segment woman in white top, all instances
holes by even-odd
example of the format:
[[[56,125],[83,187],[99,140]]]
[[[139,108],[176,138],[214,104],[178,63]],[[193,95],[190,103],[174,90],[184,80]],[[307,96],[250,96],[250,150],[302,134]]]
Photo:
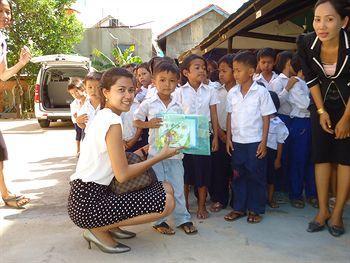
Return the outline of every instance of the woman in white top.
[[[68,203],[68,213],[73,222],[79,227],[86,229],[83,235],[89,244],[94,243],[103,251],[109,253],[119,253],[129,251],[129,247],[115,241],[112,237],[119,237],[115,233],[116,229],[122,226],[127,226],[155,221],[170,214],[174,208],[174,199],[172,186],[167,183],[157,182],[141,190],[119,195],[112,192],[108,187],[114,176],[118,182],[122,183],[138,176],[158,162],[178,154],[181,148],[172,148],[166,147],[157,155],[153,158],[137,164],[129,165],[126,158],[122,136],[122,122],[120,114],[129,111],[134,98],[133,75],[126,70],[119,68],[112,68],[104,73],[100,83],[102,94],[101,109],[96,115],[84,140],[83,148],[76,169],[76,173],[71,176],[71,188]]]
[[[19,60],[17,64],[10,68],[7,67],[7,62],[6,58],[7,50],[7,46],[5,37],[0,31],[0,78],[2,81],[6,81],[20,71],[31,59],[31,55],[29,50],[25,45],[21,51]],[[6,185],[4,180],[3,169],[3,162],[8,158],[6,145],[0,130],[0,190],[2,198],[5,204],[10,207],[19,208],[23,208],[29,201],[29,199],[23,196],[18,196],[14,194],[11,194]],[[8,0],[0,0],[0,29],[4,29],[8,27],[11,23],[12,15],[12,2]]]

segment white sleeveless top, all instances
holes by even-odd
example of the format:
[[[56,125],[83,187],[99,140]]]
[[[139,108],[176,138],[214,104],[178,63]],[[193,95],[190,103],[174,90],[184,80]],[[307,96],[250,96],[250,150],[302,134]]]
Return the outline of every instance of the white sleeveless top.
[[[122,121],[121,117],[111,111],[110,109],[104,108],[98,112],[89,127],[89,133],[87,133],[81,146],[81,150],[75,173],[71,176],[70,180],[80,179],[84,182],[94,182],[103,185],[109,185],[114,176],[112,169],[111,162],[107,151],[107,147],[105,139],[107,133],[111,125],[118,124],[122,125]]]

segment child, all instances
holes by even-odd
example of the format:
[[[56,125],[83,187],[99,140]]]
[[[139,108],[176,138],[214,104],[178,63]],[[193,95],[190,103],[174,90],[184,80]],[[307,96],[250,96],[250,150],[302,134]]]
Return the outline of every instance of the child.
[[[71,117],[76,133],[77,156],[78,157],[79,157],[80,151],[80,142],[82,138],[82,136],[83,130],[77,125],[77,121],[76,120],[78,111],[79,111],[84,103],[86,98],[84,93],[84,89],[82,81],[79,79],[73,81],[68,85],[67,89],[70,94],[74,99],[70,106]]]
[[[135,120],[134,122],[136,127],[149,129],[149,152],[148,159],[152,158],[158,154],[155,144],[156,129],[161,126],[161,120],[158,116],[162,113],[183,113],[181,105],[174,99],[172,94],[176,87],[179,77],[179,72],[176,66],[167,62],[160,62],[153,71],[153,81],[157,89],[157,93],[149,99],[143,101],[134,115]],[[173,185],[176,206],[173,214],[176,226],[182,228],[186,234],[192,234],[198,232],[191,221],[191,217],[186,208],[183,185],[184,185],[183,176],[184,170],[182,162],[183,154],[179,154],[169,159],[164,160],[154,165],[153,168],[159,181],[168,181]],[[170,235],[175,234],[174,230],[166,223],[166,217],[156,222],[153,228],[163,234]]]
[[[151,76],[152,78],[151,72],[150,72],[148,63],[143,63],[138,66],[136,71],[137,75],[136,75],[138,80],[142,85],[140,90],[135,96],[139,103],[140,103],[145,99],[148,89],[151,84]]]
[[[280,118],[276,116],[276,113],[270,115],[270,123],[267,144],[267,168],[268,200],[268,205],[272,208],[278,208],[279,206],[274,199],[274,193],[276,178],[281,167],[281,162],[283,145],[285,141],[289,134],[289,132],[287,128]],[[269,91],[277,112],[280,106],[280,102],[278,97],[276,93]]]
[[[84,84],[87,95],[87,97],[83,105],[79,111],[77,115],[77,123],[80,128],[84,129],[84,134],[88,133],[88,128],[96,114],[100,109],[100,99],[99,82],[102,76],[102,74],[98,72],[89,72],[84,79]]]
[[[5,204],[6,205],[13,208],[23,209],[26,204],[29,203],[30,199],[22,195],[12,194],[7,188],[4,177],[3,168],[3,162],[8,159],[7,148],[3,136],[0,130],[0,188],[1,196]],[[31,58],[31,54],[29,49],[25,45],[21,50],[19,60],[15,65],[10,68],[7,67],[7,47],[6,38],[0,30],[0,78],[2,81],[6,81],[18,72],[29,62]],[[13,21],[12,20],[12,1],[7,0],[2,0],[0,3],[0,29],[3,30],[9,27]]]
[[[301,63],[297,55],[294,55],[290,64],[291,75],[294,76],[290,78],[296,80],[295,84],[289,89],[289,100],[292,109],[290,114],[291,118],[290,131],[290,170],[289,174],[290,178],[290,198],[292,206],[298,208],[303,208],[305,204],[302,196],[303,194],[303,189],[305,188],[306,201],[316,208],[318,207],[318,203],[317,199],[314,172],[314,168],[311,162],[311,128],[310,113],[308,109],[310,102],[310,94],[301,69]]]
[[[136,110],[139,108],[140,104],[135,97],[134,100],[128,112],[123,112],[121,115],[123,126],[123,138],[125,149],[128,152],[133,152],[137,150],[143,146],[141,141],[142,129],[138,128],[135,127],[133,123],[134,119],[133,116]]]
[[[290,63],[293,53],[289,51],[282,51],[277,56],[275,69],[280,73],[277,78],[273,81],[271,85],[270,90],[274,92],[279,96],[280,106],[278,110],[278,117],[283,121],[289,131],[290,129],[291,120],[290,116],[291,110],[291,106],[289,102],[289,91],[296,81],[295,78],[290,78]],[[281,176],[276,178],[276,190],[280,192],[289,192],[290,185],[289,184],[290,170],[289,161],[290,147],[289,145],[290,135],[286,140],[283,146],[282,159],[282,171]]]
[[[256,76],[255,81],[262,82],[267,89],[270,89],[270,86],[273,80],[278,76],[273,70],[274,65],[275,63],[276,55],[275,51],[271,48],[264,48],[260,50],[259,51],[257,55],[258,63],[258,68],[259,68],[261,72],[260,74]]]
[[[229,91],[236,83],[234,78],[232,65],[234,56],[233,54],[229,54],[222,57],[219,61],[219,79],[222,84],[218,91],[218,98],[220,102],[217,106],[217,110],[219,125],[218,131],[219,143],[219,150],[212,154],[212,178],[210,188],[209,190],[211,198],[213,202],[210,209],[211,212],[218,212],[227,206],[229,198],[229,179],[232,173],[230,162],[230,158],[226,151],[226,121],[227,117],[226,106],[227,95]]]
[[[268,90],[253,80],[253,76],[256,68],[256,58],[251,52],[247,51],[236,55],[233,62],[234,77],[238,85],[231,89],[227,97],[227,139],[226,148],[229,155],[232,155],[232,164],[238,173],[233,180],[232,186],[234,198],[233,207],[233,211],[225,216],[225,220],[232,221],[243,217],[248,210],[248,223],[259,223],[263,217],[259,215],[265,212],[266,198],[266,148],[269,125],[269,115],[277,111],[275,108]]]
[[[186,58],[181,65],[182,80],[187,80],[186,84],[185,84],[176,90],[175,95],[177,99],[182,105],[183,110],[185,114],[194,114],[207,116],[210,121],[211,119],[212,131],[212,151],[218,151],[218,123],[217,110],[216,106],[219,102],[217,95],[217,90],[204,84],[203,81],[206,77],[207,68],[205,59],[199,55],[192,54]],[[194,185],[198,190],[198,202],[197,219],[206,219],[208,216],[208,212],[206,206],[207,187],[209,187],[211,174],[211,156],[191,155],[185,154],[183,161],[185,171],[184,175],[186,204],[189,207],[188,199],[189,195],[189,186]]]

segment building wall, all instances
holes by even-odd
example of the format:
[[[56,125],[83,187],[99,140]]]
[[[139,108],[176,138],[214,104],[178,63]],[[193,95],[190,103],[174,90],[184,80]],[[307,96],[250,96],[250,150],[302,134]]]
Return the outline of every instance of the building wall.
[[[101,51],[112,59],[112,50],[116,44],[123,45],[135,45],[135,50],[134,54],[140,56],[143,61],[147,61],[151,58],[152,54],[152,33],[151,29],[140,29],[118,28],[89,28],[85,30],[84,37],[80,44],[77,45],[75,49],[80,55],[89,57],[92,53],[95,48]],[[114,36],[118,38],[118,40],[113,39],[110,35],[110,33]]]
[[[183,27],[166,37],[166,55],[172,57],[177,57],[184,52],[192,48],[197,45],[214,30],[217,26],[223,22],[226,18],[213,10],[205,15],[193,21],[189,24]]]

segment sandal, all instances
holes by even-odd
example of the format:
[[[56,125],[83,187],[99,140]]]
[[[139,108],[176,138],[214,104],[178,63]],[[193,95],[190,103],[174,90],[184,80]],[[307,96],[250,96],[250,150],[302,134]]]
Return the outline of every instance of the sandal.
[[[247,222],[252,224],[259,223],[261,222],[262,218],[260,215],[253,212],[250,212],[248,213]]]
[[[166,235],[174,235],[175,233],[175,232],[166,222],[162,222],[161,224],[153,226],[154,229],[160,233]]]
[[[212,204],[209,210],[212,212],[215,212],[213,213],[221,211],[223,208],[223,206],[220,202],[216,202]]]
[[[318,199],[314,197],[309,197],[311,198],[307,198],[307,202],[314,208],[319,208],[319,206]]]
[[[274,208],[279,208],[279,207],[278,203],[274,200],[270,200],[272,201],[268,201],[268,206],[271,208],[276,209]]]
[[[299,199],[295,199],[291,200],[291,203],[292,207],[296,208],[301,209],[305,207],[305,202],[303,200]]]
[[[2,198],[6,206],[13,208],[20,209],[25,209],[25,207],[24,206],[29,203],[30,199],[25,197],[22,195],[16,196],[18,195],[14,195],[14,196],[7,198]],[[22,203],[20,202],[24,200],[26,200],[26,202]]]
[[[192,235],[197,233],[198,231],[195,226],[194,226],[192,222],[187,222],[177,227],[180,228],[188,235]]]
[[[234,211],[232,211],[223,218],[227,221],[233,221],[238,220],[238,219],[243,217],[247,215],[245,213]]]

